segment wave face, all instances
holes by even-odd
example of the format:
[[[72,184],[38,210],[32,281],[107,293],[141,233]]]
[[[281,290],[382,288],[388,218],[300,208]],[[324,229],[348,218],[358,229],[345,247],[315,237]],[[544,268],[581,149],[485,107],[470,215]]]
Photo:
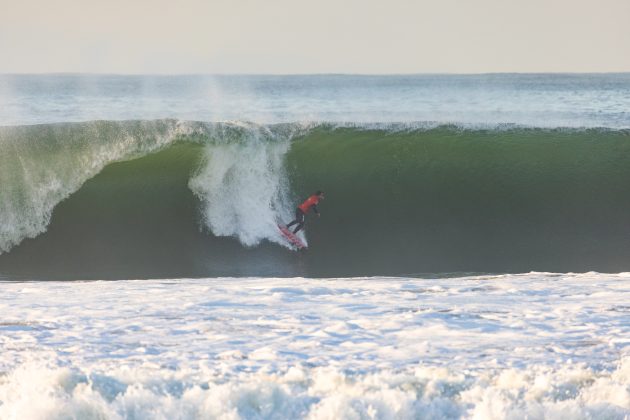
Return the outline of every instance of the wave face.
[[[67,123],[0,128],[0,178],[3,186],[0,198],[0,275],[9,278],[124,278],[264,275],[321,277],[328,276],[391,275],[446,272],[597,271],[628,271],[630,258],[630,133],[626,130],[600,129],[555,129],[496,126],[487,128],[418,124],[365,125],[210,123],[159,120],[147,121]],[[326,191],[327,197],[321,206],[322,218],[307,218],[308,252],[296,254],[286,247],[276,228],[276,220],[289,221],[299,200],[318,188]]]

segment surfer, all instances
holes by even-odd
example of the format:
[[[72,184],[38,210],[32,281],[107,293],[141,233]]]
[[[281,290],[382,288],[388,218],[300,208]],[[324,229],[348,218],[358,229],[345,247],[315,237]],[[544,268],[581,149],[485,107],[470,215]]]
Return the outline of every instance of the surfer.
[[[299,205],[296,209],[295,216],[297,218],[285,226],[288,228],[296,224],[298,225],[293,232],[294,234],[300,231],[304,227],[305,221],[305,216],[308,211],[312,208],[319,218],[320,214],[318,210],[317,205],[319,201],[324,199],[324,192],[318,190],[317,192],[306,199],[303,203]]]

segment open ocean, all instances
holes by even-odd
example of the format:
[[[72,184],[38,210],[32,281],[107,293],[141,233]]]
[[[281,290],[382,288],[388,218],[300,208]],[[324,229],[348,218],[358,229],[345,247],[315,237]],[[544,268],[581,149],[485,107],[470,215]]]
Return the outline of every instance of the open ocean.
[[[630,73],[620,74],[519,74],[379,76],[200,76],[0,75],[0,419],[253,419],[409,419],[630,419],[630,257]],[[319,188],[326,192],[319,219],[308,215],[304,238],[310,249],[296,253],[281,236],[275,223],[291,221],[296,204]]]

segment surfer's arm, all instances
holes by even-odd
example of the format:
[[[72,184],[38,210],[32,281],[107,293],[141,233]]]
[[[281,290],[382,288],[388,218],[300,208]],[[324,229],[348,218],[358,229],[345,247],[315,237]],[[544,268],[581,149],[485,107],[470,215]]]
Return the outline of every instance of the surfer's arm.
[[[313,210],[316,215],[317,213],[318,217],[320,214],[318,210],[317,205],[314,204],[312,207]]]

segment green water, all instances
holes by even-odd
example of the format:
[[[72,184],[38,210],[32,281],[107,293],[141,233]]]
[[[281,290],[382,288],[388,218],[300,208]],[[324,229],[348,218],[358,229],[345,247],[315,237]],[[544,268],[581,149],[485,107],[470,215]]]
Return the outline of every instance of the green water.
[[[467,130],[455,127],[441,127],[429,130],[374,130],[320,126],[294,138],[284,160],[294,203],[318,189],[326,190],[326,199],[320,206],[322,218],[307,217],[308,252],[297,253],[266,241],[255,247],[245,247],[235,238],[214,236],[202,221],[200,200],[189,189],[189,180],[203,162],[204,142],[179,141],[141,157],[110,164],[55,207],[46,231],[0,255],[0,273],[7,278],[127,278],[223,276],[314,276],[408,275],[418,273],[558,271],[630,271],[630,136],[628,131],[515,129]]]

